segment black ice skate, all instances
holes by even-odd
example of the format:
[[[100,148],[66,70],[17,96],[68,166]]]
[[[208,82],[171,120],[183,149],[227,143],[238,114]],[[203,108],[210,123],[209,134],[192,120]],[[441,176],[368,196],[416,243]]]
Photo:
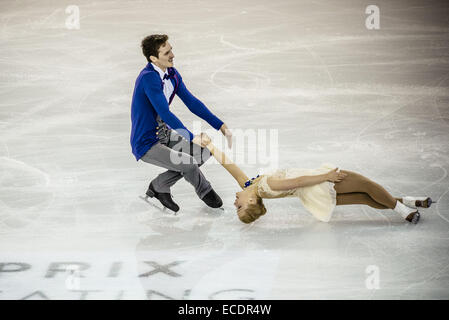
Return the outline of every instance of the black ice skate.
[[[209,207],[214,208],[220,208],[223,204],[222,199],[217,195],[213,189],[207,193],[202,199],[202,201],[206,203]]]
[[[164,207],[169,209],[176,213],[178,210],[179,212],[179,207],[172,199],[172,197],[170,193],[159,193],[155,191],[151,183],[146,193],[146,197],[144,200],[148,202],[148,197],[153,198],[153,197],[159,200],[160,202]]]

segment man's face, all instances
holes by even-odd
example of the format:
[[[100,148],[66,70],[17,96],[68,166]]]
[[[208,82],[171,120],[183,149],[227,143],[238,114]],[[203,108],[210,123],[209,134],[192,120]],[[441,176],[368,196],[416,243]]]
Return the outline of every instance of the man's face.
[[[156,58],[153,60],[152,58],[152,62],[160,68],[165,71],[168,67],[173,67],[174,65],[173,61],[174,57],[174,55],[172,51],[172,47],[168,41],[162,45],[158,51],[159,55],[158,59],[153,56],[151,57]]]

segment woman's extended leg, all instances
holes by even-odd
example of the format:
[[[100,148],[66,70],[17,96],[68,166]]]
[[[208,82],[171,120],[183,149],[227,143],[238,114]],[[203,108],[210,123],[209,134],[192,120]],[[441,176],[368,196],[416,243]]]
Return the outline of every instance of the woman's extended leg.
[[[336,183],[334,187],[338,194],[352,193],[356,192],[357,193],[366,193],[376,202],[390,209],[394,209],[396,204],[397,200],[388,193],[382,186],[371,180],[357,173],[344,170],[340,170],[348,175],[342,182]]]
[[[379,209],[390,209],[385,206],[377,202],[370,197],[367,193],[355,192],[353,193],[343,193],[337,194],[337,205],[354,205],[356,204],[367,205],[374,208]],[[397,200],[401,202],[402,202],[402,198],[394,198]]]
[[[367,193],[356,192],[354,193],[341,193],[337,194],[337,205],[351,205],[358,204],[367,205],[374,208],[379,209],[388,209],[387,207],[373,200]]]
[[[409,222],[416,223],[418,222],[420,215],[417,210],[409,208],[393,197],[380,185],[373,181],[357,173],[349,171],[341,170],[343,172],[347,174],[346,178],[340,182],[336,183],[334,187],[337,193],[338,194],[365,193],[377,203],[387,208],[392,209],[398,213]]]

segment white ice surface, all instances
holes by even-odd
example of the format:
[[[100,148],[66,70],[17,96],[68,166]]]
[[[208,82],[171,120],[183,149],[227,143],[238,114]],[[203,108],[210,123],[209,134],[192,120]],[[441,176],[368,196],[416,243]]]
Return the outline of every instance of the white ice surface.
[[[0,1],[0,299],[347,299],[449,299],[449,145],[449,47],[448,4],[431,1],[375,1],[381,11],[381,30],[365,29],[365,1],[258,1],[84,1]],[[205,165],[203,171],[224,201],[224,211],[207,209],[184,180],[177,183],[171,192],[182,209],[175,218],[139,200],[151,179],[164,170],[135,160],[129,147],[130,105],[135,78],[146,63],[139,46],[141,38],[152,33],[168,33],[174,49],[176,65],[189,89],[231,128],[278,129],[279,139],[279,167],[314,168],[327,161],[363,174],[385,186],[394,195],[429,195],[438,203],[423,211],[419,225],[412,225],[390,210],[381,211],[361,206],[337,207],[330,223],[318,222],[294,199],[266,200],[267,214],[252,225],[243,225],[237,218],[232,204],[238,187],[220,165]],[[67,5],[79,5],[81,18],[79,31],[65,28]],[[190,129],[197,118],[176,98],[171,108]],[[369,289],[371,270],[379,270],[379,288]],[[79,264],[83,279],[69,274],[66,266]],[[253,177],[262,164],[241,165]]]

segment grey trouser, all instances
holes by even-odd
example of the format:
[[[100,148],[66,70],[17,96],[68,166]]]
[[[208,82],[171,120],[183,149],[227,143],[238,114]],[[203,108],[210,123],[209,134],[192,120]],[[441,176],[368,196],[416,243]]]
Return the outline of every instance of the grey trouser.
[[[159,135],[159,142],[151,147],[151,149],[140,159],[145,162],[159,166],[168,169],[168,170],[160,174],[151,182],[156,192],[165,193],[169,193],[172,186],[183,177],[194,187],[199,198],[202,199],[212,188],[210,184],[203,175],[199,168],[211,155],[208,149],[207,149],[188,141],[172,130],[169,130],[164,133],[164,136]]]

